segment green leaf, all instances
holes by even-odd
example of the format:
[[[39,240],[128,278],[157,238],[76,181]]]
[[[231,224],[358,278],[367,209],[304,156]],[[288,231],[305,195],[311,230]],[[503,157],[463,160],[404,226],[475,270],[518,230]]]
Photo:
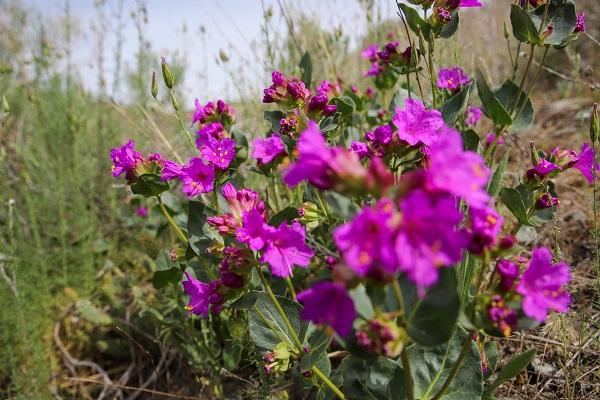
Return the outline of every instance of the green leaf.
[[[543,27],[541,31],[546,31],[548,26],[552,26],[552,33],[543,40],[543,44],[552,45],[559,48],[563,47],[571,41],[573,32],[577,22],[576,9],[575,5],[572,1],[556,0],[551,0]],[[544,18],[546,4],[534,9],[528,13],[536,29],[539,29],[541,23]]]
[[[365,400],[363,399],[384,400],[401,399],[405,398],[405,391],[403,383],[402,369],[396,362],[384,357],[378,357],[374,359],[364,359],[351,355],[343,360],[339,368],[342,370],[344,394],[348,400]]]
[[[284,341],[290,344],[294,343],[292,334],[287,327],[281,315],[267,293],[260,291],[255,291],[253,295],[256,299],[254,305],[248,312],[250,336],[256,346],[263,349],[270,350],[274,349],[277,344]],[[277,297],[277,298],[283,309],[293,328],[298,334],[302,342],[308,327],[308,323],[301,320],[299,312],[301,307],[298,303],[283,297]]]
[[[234,162],[232,166],[238,166],[247,160],[248,156],[248,151],[249,145],[247,135],[238,129],[236,128],[232,128],[231,131],[232,136],[236,143],[235,146],[235,158]]]
[[[303,371],[309,370],[312,366],[316,364],[323,358],[327,358],[327,350],[332,338],[323,330],[315,330],[309,338],[308,343],[309,352],[303,355],[300,361],[299,366],[300,370]]]
[[[215,230],[211,228],[206,222],[207,217],[213,214],[211,210],[207,209],[203,203],[196,201],[190,201],[188,204],[188,224],[187,222],[188,238],[190,247],[198,256],[206,256],[206,250],[217,242],[221,242],[221,238]]]
[[[268,223],[269,225],[277,227],[284,221],[291,222],[295,219],[299,218],[298,209],[294,207],[286,207],[271,218]]]
[[[441,38],[449,38],[455,34],[459,26],[459,14],[457,10],[455,10],[452,14],[451,20],[446,23],[442,28],[437,36]]]
[[[503,188],[499,194],[502,201],[511,212],[517,219],[521,224],[526,225],[531,225],[528,218],[524,200],[519,191],[515,189],[511,188]]]
[[[365,286],[361,284],[348,291],[348,293],[352,299],[355,307],[357,314],[365,319],[370,319],[374,317],[375,313],[371,300],[367,293]]]
[[[463,146],[465,150],[470,151],[477,152],[478,147],[480,139],[477,133],[472,129],[468,129],[467,131],[461,132],[461,134],[463,142]]]
[[[409,93],[406,89],[402,88],[395,92],[390,103],[389,107],[389,111],[392,116],[395,112],[395,109],[398,107],[403,108],[405,104],[406,99],[409,97]]]
[[[442,109],[442,115],[445,123],[450,126],[454,125],[456,121],[459,117],[464,115],[467,105],[470,91],[472,86],[472,82],[467,83],[459,92],[455,94],[451,97],[443,104]]]
[[[527,367],[536,354],[536,348],[532,348],[524,352],[511,359],[499,372],[495,381],[490,387],[486,389],[485,394],[487,396],[492,395],[499,386],[513,378],[517,376],[521,371]]]
[[[334,99],[335,105],[336,103],[337,111],[341,113],[342,117],[348,117],[354,113],[356,106],[352,98],[346,96],[342,96]]]
[[[429,348],[416,344],[408,347],[407,352],[411,364],[412,374],[414,382],[415,398],[429,399],[438,393],[459,357],[468,334],[460,329],[447,344]],[[459,370],[442,399],[447,400],[481,400],[483,389],[483,379],[480,354],[477,346],[469,336],[470,344],[463,362]]]
[[[530,15],[523,10],[519,5],[513,4],[512,3],[510,16],[513,34],[516,39],[521,42],[533,44],[537,44],[541,41],[538,35],[538,30],[532,20]]]
[[[534,109],[531,100],[521,91],[519,91],[519,87],[513,82],[511,80],[507,80],[501,87],[496,90],[494,94],[498,100],[506,110],[511,110],[514,108],[516,113],[523,108],[519,115],[512,121],[512,129],[521,129],[526,128],[533,123],[534,115]],[[518,106],[514,106],[518,100]]]
[[[319,127],[321,132],[325,133],[332,130],[336,129],[339,125],[340,117],[341,117],[341,113],[337,112],[327,117],[319,123]]]
[[[509,157],[509,151],[505,151],[504,155],[502,159],[496,168],[493,174],[487,189],[487,191],[491,197],[495,197],[499,194],[501,187],[502,180],[504,175],[507,164]]]
[[[167,251],[163,250],[159,254],[155,261],[155,271],[152,280],[153,285],[157,290],[165,287],[172,283],[172,284],[176,284],[180,282],[182,277],[182,272],[177,262],[172,261]]]
[[[155,174],[143,174],[137,178],[136,182],[131,185],[131,189],[134,194],[141,195],[145,197],[152,197],[157,196],[166,191],[170,189],[168,182],[164,182],[160,180],[160,176]]]
[[[415,285],[403,276],[399,277],[404,301],[405,312],[407,316],[407,330],[409,335],[415,342],[427,346],[434,346],[446,342],[451,336],[460,311],[460,301],[457,291],[457,284],[454,271],[450,268],[441,268],[439,272],[439,281],[427,290],[424,297],[420,298]]]
[[[483,346],[486,359],[487,363],[488,371],[484,374],[484,378],[487,380],[494,372],[496,368],[498,359],[498,347],[496,341],[486,341]]]
[[[109,314],[108,314],[94,305],[93,305],[91,301],[87,299],[79,299],[75,304],[75,308],[82,318],[95,325],[101,326],[112,325],[112,319]]]
[[[496,97],[489,87],[481,71],[478,69],[476,73],[476,84],[479,96],[482,102],[484,113],[498,125],[511,125],[512,121],[511,117],[508,112]]]
[[[325,200],[328,204],[333,213],[344,220],[348,220],[352,219],[359,210],[358,206],[349,198],[335,192],[326,192],[324,196]]]
[[[285,116],[283,112],[279,110],[275,110],[271,111],[264,111],[263,115],[265,120],[269,121],[271,124],[271,130],[276,133],[278,133],[280,129],[280,120]]]
[[[300,61],[299,66],[302,71],[301,79],[305,84],[307,88],[311,88],[311,84],[313,68],[311,58],[309,53],[305,52]]]
[[[426,40],[430,37],[431,29],[431,25],[427,21],[422,18],[417,10],[405,4],[398,3],[398,7],[405,17],[408,25],[415,34],[419,35],[419,31],[422,31]]]

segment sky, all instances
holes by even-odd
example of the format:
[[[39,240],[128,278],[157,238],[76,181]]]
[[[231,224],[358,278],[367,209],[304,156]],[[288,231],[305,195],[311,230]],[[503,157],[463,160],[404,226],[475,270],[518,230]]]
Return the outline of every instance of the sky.
[[[341,23],[351,35],[351,43],[364,34],[366,27],[365,17],[361,18],[361,7],[356,0],[147,0],[148,20],[144,33],[153,48],[159,55],[168,57],[175,52],[187,55],[186,79],[184,88],[191,98],[198,97],[204,99],[219,97],[231,99],[236,93],[221,63],[217,62],[220,51],[225,51],[229,58],[248,66],[248,74],[264,87],[268,77],[262,66],[263,54],[252,45],[260,42],[265,38],[261,28],[263,24],[263,7],[273,9],[272,30],[285,33],[285,22],[280,12],[280,4],[302,5],[303,11],[318,17],[323,27],[332,30]],[[71,14],[78,25],[78,31],[73,44],[73,62],[84,86],[93,91],[98,91],[96,66],[97,50],[93,29],[97,16],[93,0],[70,0]],[[111,82],[115,66],[114,62],[117,39],[116,30],[119,0],[105,0],[104,9],[111,26],[105,34],[105,69],[108,78],[107,87],[110,94],[112,86]],[[132,65],[138,45],[137,34],[131,13],[136,7],[137,0],[123,0],[124,41],[122,50],[124,62]],[[23,4],[37,12],[47,21],[59,20],[64,13],[65,2],[69,0],[22,0]],[[382,15],[394,15],[396,8],[394,0],[375,0]],[[202,28],[206,34],[199,34]]]

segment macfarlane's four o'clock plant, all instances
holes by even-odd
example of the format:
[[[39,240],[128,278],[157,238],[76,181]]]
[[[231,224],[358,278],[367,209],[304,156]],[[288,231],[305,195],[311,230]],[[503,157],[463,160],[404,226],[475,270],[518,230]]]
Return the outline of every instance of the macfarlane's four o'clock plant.
[[[584,13],[578,13],[572,0],[521,0],[511,5],[510,18],[513,37],[530,52],[522,74],[492,88],[481,71],[470,74],[459,66],[446,66],[436,71],[436,49],[457,31],[462,7],[483,7],[478,0],[410,0],[414,6],[399,4],[399,21],[409,38],[407,43],[372,44],[361,53],[371,64],[363,76],[375,85],[363,91],[339,81],[313,83],[310,56],[306,54],[299,65],[300,78],[273,71],[271,85],[264,90],[263,102],[277,107],[263,113],[271,126],[266,135],[250,142],[235,126],[235,110],[223,100],[197,105],[192,121],[194,136],[182,120],[176,96],[170,92],[172,103],[191,147],[187,159],[168,159],[160,154],[140,155],[132,141],[111,151],[114,177],[124,176],[133,194],[154,198],[180,243],[159,256],[154,281],[158,288],[173,284],[189,297],[185,308],[192,317],[209,319],[208,330],[218,328],[222,341],[251,339],[261,359],[260,377],[291,379],[298,390],[314,388],[318,399],[491,399],[499,385],[517,375],[535,354],[526,350],[496,372],[497,351],[494,339],[543,324],[550,312],[568,311],[570,268],[545,247],[525,248],[517,240],[519,230],[551,222],[561,202],[552,180],[566,170],[576,168],[591,185],[596,175],[597,123],[592,130],[591,144],[584,143],[580,151],[568,149],[538,149],[531,144],[531,166],[522,166],[520,180],[505,188],[503,177],[511,149],[505,142],[506,135],[531,125],[535,114],[530,97],[550,48],[564,49],[585,30]],[[182,191],[182,214],[162,202],[164,192]],[[250,175],[258,175],[268,189],[260,194],[245,184]],[[173,85],[173,75],[163,59],[163,79],[169,91]],[[197,325],[191,325],[188,335],[204,335]],[[485,132],[478,128],[485,117],[492,129]],[[531,62],[536,54],[542,58],[534,72]],[[514,70],[518,72],[518,59],[511,59]],[[153,77],[152,95],[159,91]]]

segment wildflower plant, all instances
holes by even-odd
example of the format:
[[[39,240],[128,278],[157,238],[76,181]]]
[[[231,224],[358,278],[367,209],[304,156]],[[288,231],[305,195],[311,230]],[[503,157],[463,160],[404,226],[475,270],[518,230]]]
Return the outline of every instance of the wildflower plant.
[[[526,248],[517,239],[521,227],[539,227],[552,219],[561,202],[552,179],[574,167],[593,185],[597,169],[594,154],[596,136],[579,151],[558,148],[541,151],[531,144],[532,166],[522,168],[518,186],[502,186],[510,149],[504,138],[533,122],[533,105],[529,97],[540,73],[529,74],[535,52],[542,50],[541,69],[550,48],[566,48],[586,28],[582,13],[577,13],[572,0],[522,1],[510,6],[513,39],[530,47],[529,61],[519,80],[509,79],[496,88],[490,86],[481,70],[472,75],[463,67],[451,64],[436,71],[435,50],[457,31],[463,7],[483,8],[483,3],[473,0],[411,0],[412,6],[398,3],[400,22],[408,34],[408,43],[373,44],[360,54],[371,63],[363,76],[377,87],[362,91],[339,80],[313,83],[309,55],[302,58],[300,77],[273,71],[271,85],[264,90],[262,101],[275,107],[263,113],[271,128],[250,142],[235,126],[235,109],[222,100],[196,105],[191,122],[195,135],[181,122],[191,145],[187,160],[171,160],[158,154],[143,156],[130,141],[111,152],[114,177],[124,176],[134,194],[154,198],[178,240],[154,280],[160,288],[172,283],[189,301],[181,304],[190,315],[214,321],[208,329],[219,327],[223,342],[249,337],[261,356],[261,376],[289,379],[301,390],[316,387],[317,398],[438,399],[491,399],[499,384],[517,375],[535,354],[525,351],[496,375],[491,354],[496,352],[494,339],[543,324],[550,313],[568,311],[570,268],[544,247]],[[163,192],[182,190],[183,215],[162,203]],[[245,187],[249,174],[259,175],[263,189]],[[174,84],[167,64],[163,61],[163,76],[168,89]],[[178,103],[171,91],[171,99],[179,117]],[[492,131],[478,130],[484,120]],[[204,335],[192,327],[188,335]],[[381,104],[382,98],[392,98],[392,104]]]

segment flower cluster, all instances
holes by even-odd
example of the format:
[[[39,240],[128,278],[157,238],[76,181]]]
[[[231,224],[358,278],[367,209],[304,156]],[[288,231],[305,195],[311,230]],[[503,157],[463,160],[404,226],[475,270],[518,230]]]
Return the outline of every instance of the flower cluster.
[[[149,174],[161,169],[164,164],[162,156],[158,153],[151,154],[146,158],[140,153],[135,150],[135,142],[130,140],[119,148],[113,148],[110,152],[110,157],[113,164],[112,169],[112,173],[113,177],[118,177],[124,173],[128,184],[134,183],[140,175]]]
[[[543,180],[548,177],[553,177],[557,175],[561,172],[571,168],[577,169],[586,179],[591,185],[594,181],[594,175],[600,168],[599,164],[594,161],[594,152],[591,146],[584,142],[580,153],[573,150],[562,150],[558,148],[554,148],[550,153],[541,158],[537,156],[537,152],[533,147],[534,157],[534,165],[526,173],[526,177],[530,180]]]

